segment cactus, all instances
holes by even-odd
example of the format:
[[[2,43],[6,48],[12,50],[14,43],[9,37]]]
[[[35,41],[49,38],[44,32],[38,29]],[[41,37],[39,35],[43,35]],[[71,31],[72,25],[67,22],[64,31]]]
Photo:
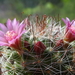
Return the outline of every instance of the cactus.
[[[25,22],[23,22],[26,26],[25,25],[25,30],[26,30],[21,37],[21,39],[18,39],[22,42],[21,43],[17,43],[17,40],[14,45],[14,47],[11,45],[5,46],[7,45],[0,47],[0,53],[1,75],[74,75],[75,73],[75,55],[74,48],[75,50],[74,43],[74,36],[67,31],[68,28],[67,28],[65,33],[65,30],[66,26],[61,26],[61,21],[60,21],[56,18],[44,15],[41,17],[40,18],[37,14],[37,16],[30,16],[23,21]],[[70,25],[71,22],[73,24],[74,21],[70,22],[70,21],[67,17],[66,20],[64,18],[63,20],[65,23]],[[68,34],[73,36],[70,39],[69,37],[67,41],[66,42],[66,38]],[[16,43],[17,45],[17,47],[15,47]],[[68,40],[71,39],[71,41]],[[21,44],[20,46],[18,45]],[[73,29],[74,31],[74,28]],[[20,48],[17,48],[18,47]]]

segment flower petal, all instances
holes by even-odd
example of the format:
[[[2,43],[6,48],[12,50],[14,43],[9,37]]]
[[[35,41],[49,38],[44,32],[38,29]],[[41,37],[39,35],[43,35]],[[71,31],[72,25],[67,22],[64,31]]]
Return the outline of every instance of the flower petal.
[[[21,47],[19,46],[20,44],[19,40],[20,42],[20,37],[19,39],[17,38],[16,38],[10,41],[9,42],[9,46],[12,47],[12,45],[13,45],[15,49],[19,49]]]
[[[0,36],[3,37],[4,37],[4,32],[2,31],[0,31]]]
[[[17,23],[16,18],[12,21],[13,30],[14,29],[15,29]]]
[[[19,27],[18,35],[22,33],[23,32],[25,28],[25,24],[21,25]]]
[[[67,16],[66,19],[67,21],[71,21],[70,20]]]
[[[75,28],[75,21],[73,21],[72,23],[72,27],[73,25]]]
[[[7,41],[4,37],[0,37],[0,41],[8,43],[7,42]]]
[[[8,19],[6,24],[8,29],[8,30],[12,30],[13,29],[12,24],[10,19]]]
[[[7,31],[7,29],[5,25],[0,23],[0,29],[5,32]]]
[[[69,19],[69,18],[66,17],[66,19],[62,18],[62,19],[67,26],[71,26],[70,23],[71,23]]]
[[[66,25],[66,22],[67,24],[66,19],[62,18],[63,21]]]
[[[0,41],[0,46],[9,46],[9,44],[4,42]]]
[[[19,21],[16,20],[16,17],[12,22],[13,29],[17,34],[18,30]]]

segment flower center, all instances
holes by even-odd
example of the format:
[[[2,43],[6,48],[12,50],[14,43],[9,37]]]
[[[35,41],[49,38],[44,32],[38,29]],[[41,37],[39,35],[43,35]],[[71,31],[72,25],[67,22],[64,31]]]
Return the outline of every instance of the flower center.
[[[15,31],[11,30],[13,31],[7,31],[5,35],[6,39],[9,41],[10,41],[16,38],[17,34],[16,35]]]

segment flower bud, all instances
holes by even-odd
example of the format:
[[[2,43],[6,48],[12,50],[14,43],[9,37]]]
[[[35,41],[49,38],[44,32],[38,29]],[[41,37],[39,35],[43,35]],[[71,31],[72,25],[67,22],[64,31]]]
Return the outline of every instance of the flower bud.
[[[75,40],[75,21],[73,19],[70,23],[70,19],[68,18],[64,19],[62,19],[66,25],[66,29],[65,33],[64,38],[63,40],[68,43],[69,43]]]
[[[64,41],[63,43],[63,39],[60,39],[62,40],[58,40],[56,43],[56,47],[57,46],[63,45]]]
[[[55,47],[54,45],[54,50],[57,51],[61,49],[63,49],[63,45],[64,45],[63,39],[61,39],[57,41]]]
[[[69,43],[75,40],[75,28],[73,25],[74,28],[72,28],[72,25],[71,27],[67,32],[65,35],[63,40]]]
[[[38,41],[38,42],[34,44],[34,50],[36,53],[36,54],[40,55],[41,54],[45,51],[46,47],[42,42]]]
[[[59,50],[63,50],[63,49],[68,47],[70,45],[68,43],[63,41],[63,39],[57,41],[55,46],[54,49],[54,50],[58,51]]]

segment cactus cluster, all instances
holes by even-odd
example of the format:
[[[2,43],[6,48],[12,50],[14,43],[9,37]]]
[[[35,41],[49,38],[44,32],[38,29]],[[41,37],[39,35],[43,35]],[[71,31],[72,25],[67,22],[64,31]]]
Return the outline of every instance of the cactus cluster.
[[[0,65],[1,69],[0,74],[3,75],[75,75],[75,54],[74,50],[75,48],[74,44],[75,36],[75,22],[73,19],[71,23],[69,19],[70,18],[62,19],[66,25],[67,26],[62,26],[61,23],[57,18],[49,16],[44,15],[40,17],[38,15],[36,16],[30,16],[23,20],[21,23],[15,19],[13,20],[8,20],[5,26],[3,25],[5,24],[0,23],[0,42]]]

